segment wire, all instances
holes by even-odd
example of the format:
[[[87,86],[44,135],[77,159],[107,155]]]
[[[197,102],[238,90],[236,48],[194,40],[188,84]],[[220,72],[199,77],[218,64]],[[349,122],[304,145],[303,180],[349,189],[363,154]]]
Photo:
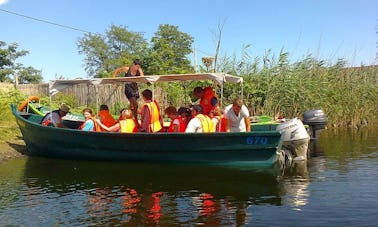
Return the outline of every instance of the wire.
[[[1,11],[18,16],[33,20],[49,24],[65,28],[78,31],[85,33],[91,33],[91,32],[84,30],[80,29],[65,25],[60,24],[45,20],[32,17],[25,15],[10,11],[4,9],[0,9],[0,11]]]

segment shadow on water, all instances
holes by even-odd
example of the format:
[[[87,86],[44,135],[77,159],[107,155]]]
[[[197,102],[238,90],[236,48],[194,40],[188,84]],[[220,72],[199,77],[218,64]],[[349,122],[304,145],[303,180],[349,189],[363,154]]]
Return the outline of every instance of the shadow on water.
[[[15,150],[20,153],[25,155],[26,153],[27,155],[27,150],[26,145],[22,144],[12,143],[11,142],[7,142],[8,145]]]

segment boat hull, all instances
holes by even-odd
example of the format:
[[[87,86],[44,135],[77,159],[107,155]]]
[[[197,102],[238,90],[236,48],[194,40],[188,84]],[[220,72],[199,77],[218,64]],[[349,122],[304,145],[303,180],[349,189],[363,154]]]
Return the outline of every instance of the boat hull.
[[[72,129],[66,129],[43,126],[24,117],[17,110],[13,104],[12,110],[20,129],[27,148],[27,155],[69,159],[128,161],[171,162],[209,163],[227,165],[253,165],[270,166],[277,162],[277,156],[281,147],[281,133],[273,131],[268,131],[237,133],[136,133],[129,134],[123,133],[99,132],[89,132]]]

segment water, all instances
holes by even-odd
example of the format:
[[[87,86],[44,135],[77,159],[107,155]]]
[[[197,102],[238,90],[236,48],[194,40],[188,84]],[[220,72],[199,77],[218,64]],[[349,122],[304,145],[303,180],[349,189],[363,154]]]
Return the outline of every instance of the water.
[[[378,130],[366,130],[358,133],[323,131],[319,142],[312,144],[312,156],[306,164],[298,163],[283,172],[271,169],[267,170],[255,170],[189,165],[175,165],[144,163],[125,163],[58,160],[39,158],[23,158],[0,163],[0,226],[199,226],[275,226],[376,226],[378,222]]]

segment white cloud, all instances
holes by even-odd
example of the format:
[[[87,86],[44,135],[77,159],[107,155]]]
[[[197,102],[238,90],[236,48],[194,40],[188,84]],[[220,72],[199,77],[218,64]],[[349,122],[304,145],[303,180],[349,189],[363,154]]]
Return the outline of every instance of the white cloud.
[[[0,5],[6,4],[8,1],[9,0],[0,0]]]

